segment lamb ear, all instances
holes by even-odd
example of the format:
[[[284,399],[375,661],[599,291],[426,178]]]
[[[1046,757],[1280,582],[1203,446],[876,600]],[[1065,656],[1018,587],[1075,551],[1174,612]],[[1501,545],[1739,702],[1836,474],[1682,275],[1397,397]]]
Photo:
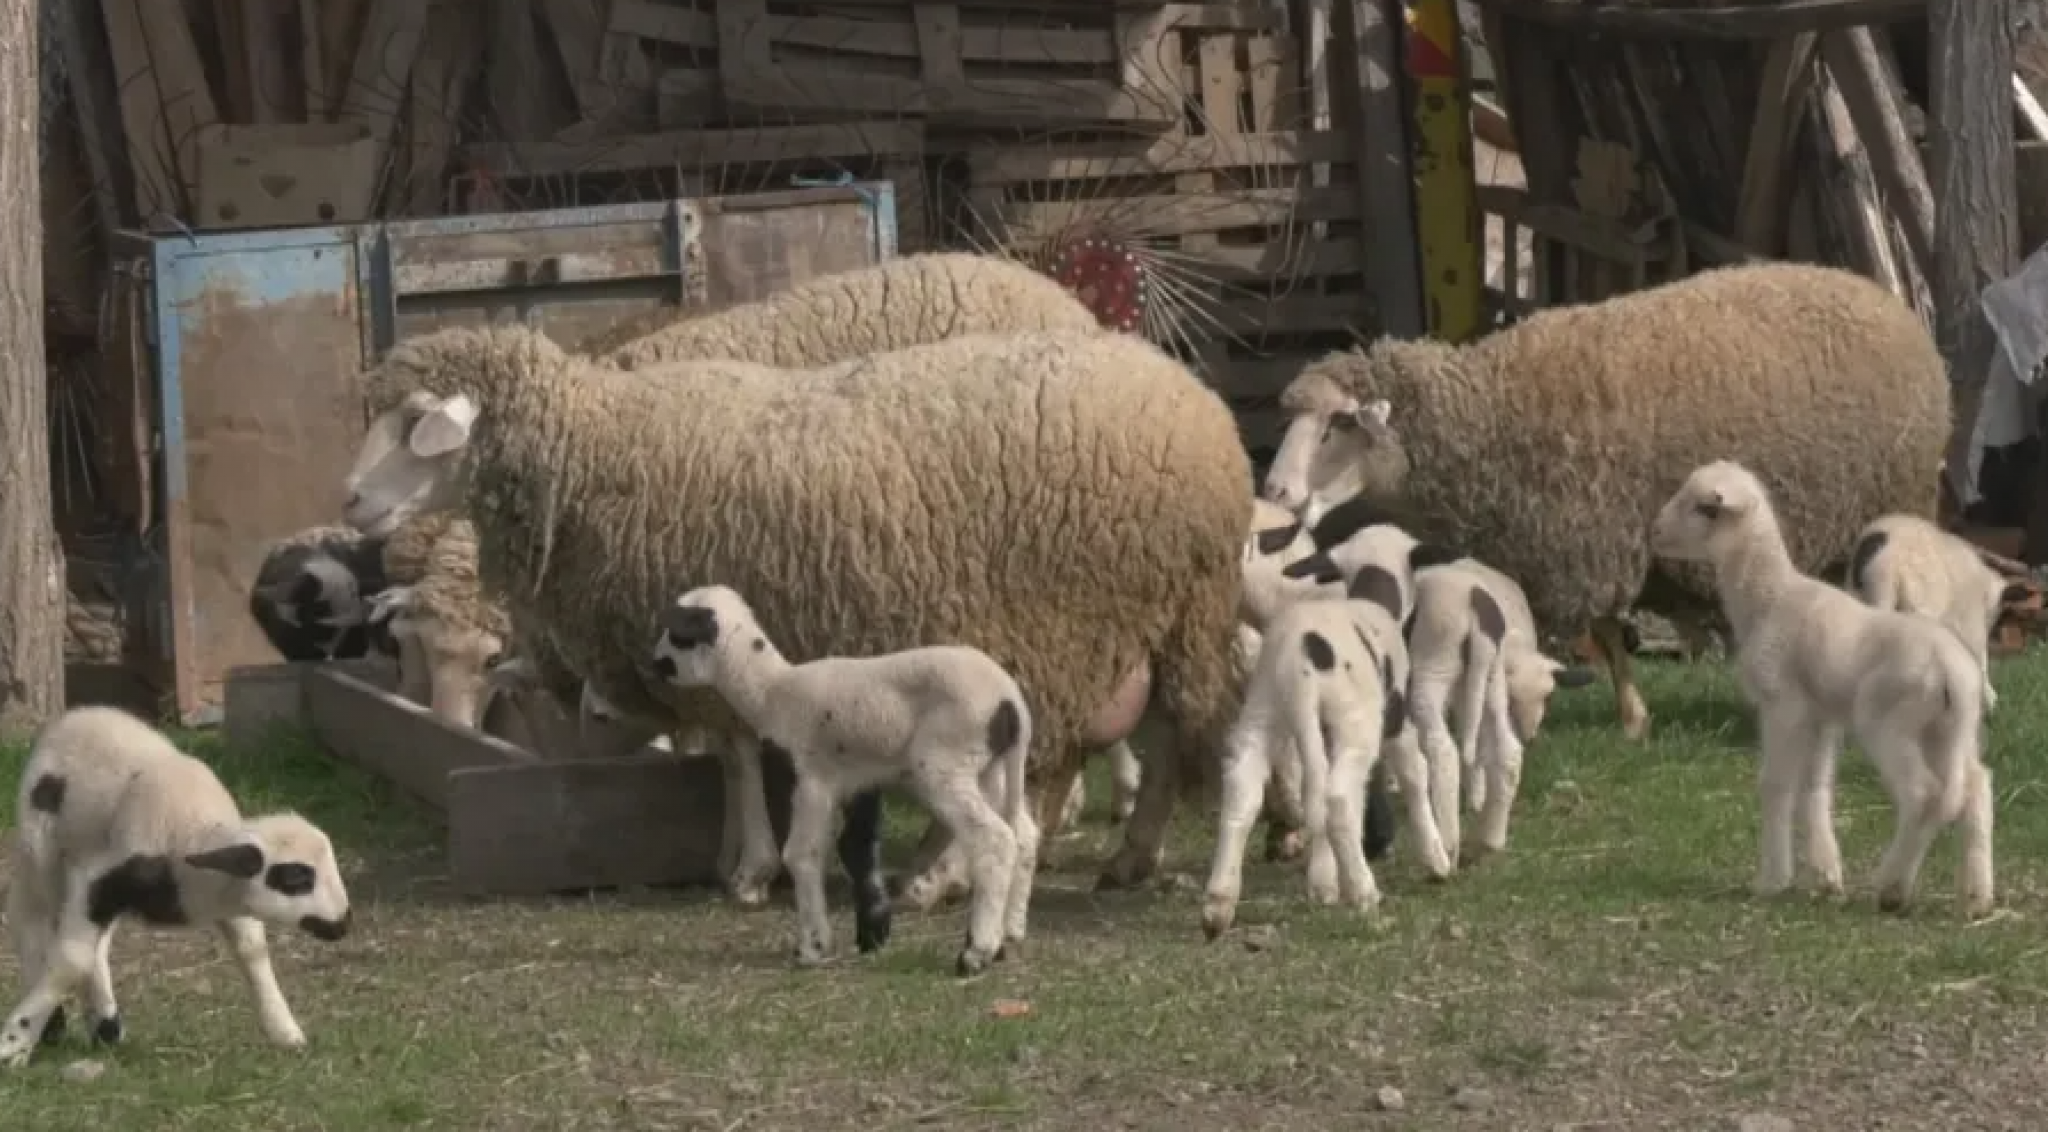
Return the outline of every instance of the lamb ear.
[[[478,406],[467,394],[458,394],[444,400],[420,419],[412,428],[408,441],[409,450],[422,459],[431,459],[457,450],[468,443],[472,427],[478,415]]]
[[[716,644],[720,629],[716,614],[713,610],[699,606],[674,605],[665,610],[661,616],[660,627],[680,648]]]
[[[1258,553],[1262,555],[1272,555],[1278,553],[1298,538],[1303,529],[1300,521],[1291,524],[1259,531],[1255,536]]]
[[[194,868],[216,871],[241,879],[252,879],[263,871],[265,859],[262,849],[256,845],[244,842],[185,856],[185,863]]]
[[[1342,579],[1341,571],[1325,552],[1316,552],[1282,568],[1282,576],[1291,579],[1310,579],[1317,585],[1327,584]]]

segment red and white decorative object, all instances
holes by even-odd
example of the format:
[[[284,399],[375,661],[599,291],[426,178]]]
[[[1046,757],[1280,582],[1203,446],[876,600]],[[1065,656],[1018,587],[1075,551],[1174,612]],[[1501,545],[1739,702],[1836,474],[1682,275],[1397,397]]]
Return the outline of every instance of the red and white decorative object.
[[[1098,319],[1105,328],[1133,334],[1142,327],[1148,298],[1147,273],[1141,258],[1120,241],[1096,233],[1068,242],[1050,258],[1048,274],[1072,292]]]

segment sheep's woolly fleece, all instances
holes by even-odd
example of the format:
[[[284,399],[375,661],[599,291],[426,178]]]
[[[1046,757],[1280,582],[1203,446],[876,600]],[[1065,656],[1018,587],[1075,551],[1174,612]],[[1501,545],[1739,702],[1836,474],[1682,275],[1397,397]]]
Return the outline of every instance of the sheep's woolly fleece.
[[[711,692],[671,689],[650,670],[651,626],[679,592],[715,582],[749,595],[764,628],[797,663],[825,655],[867,655],[944,642],[984,649],[1026,688],[1044,749],[1066,760],[1090,717],[1142,660],[1152,660],[1156,698],[1195,745],[1211,748],[1237,706],[1232,667],[1240,550],[1252,508],[1250,469],[1228,407],[1180,364],[1130,335],[966,337],[808,371],[783,371],[728,360],[666,367],[675,380],[591,381],[591,368],[527,327],[446,329],[402,343],[364,381],[370,406],[390,411],[414,391],[471,396],[482,409],[467,451],[469,487],[463,509],[478,523],[486,588],[507,597],[515,622],[548,625],[567,662],[620,710],[667,725],[679,718],[732,730],[737,722]]]
[[[1546,634],[1572,633],[1590,617],[1622,612],[1636,600],[1652,565],[1647,530],[1659,507],[1694,468],[1719,458],[1739,461],[1762,477],[1778,501],[1793,559],[1811,573],[1843,560],[1869,517],[1890,512],[1931,514],[1938,467],[1949,436],[1949,388],[1941,358],[1915,313],[1879,285],[1848,272],[1800,264],[1725,268],[1597,304],[1552,309],[1464,347],[1388,340],[1321,360],[1304,371],[1281,396],[1287,412],[1326,411],[1343,398],[1390,400],[1411,463],[1408,497],[1455,545],[1520,580]],[[1697,567],[1659,567],[1699,601],[1712,600],[1711,584]]]
[[[934,253],[897,259],[867,269],[827,275],[765,299],[682,320],[599,356],[602,362],[624,370],[699,359],[736,359],[785,368],[809,367],[974,334],[1047,331],[1085,334],[1099,332],[1097,317],[1056,282],[1024,266],[999,259],[961,253]]]

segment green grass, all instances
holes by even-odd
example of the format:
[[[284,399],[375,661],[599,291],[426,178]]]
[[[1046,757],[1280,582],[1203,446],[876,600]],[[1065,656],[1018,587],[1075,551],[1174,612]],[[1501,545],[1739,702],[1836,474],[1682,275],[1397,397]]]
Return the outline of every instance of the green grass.
[[[1644,675],[1657,737],[1641,747],[1619,739],[1605,686],[1559,696],[1545,736],[1532,748],[1509,853],[1434,887],[1401,861],[1381,872],[1388,901],[1375,919],[1306,906],[1299,870],[1253,863],[1237,933],[1205,945],[1197,921],[1209,842],[1201,821],[1177,828],[1163,881],[1145,892],[1096,896],[1087,890],[1106,838],[1099,777],[1083,834],[1053,848],[1061,867],[1041,877],[1030,957],[967,984],[948,975],[962,911],[899,919],[898,939],[880,955],[809,973],[788,967],[788,904],[739,911],[704,893],[639,892],[524,904],[467,902],[446,896],[436,826],[409,804],[293,739],[242,752],[191,739],[251,808],[289,804],[323,821],[344,848],[360,930],[339,946],[279,937],[278,974],[313,1044],[297,1056],[264,1045],[239,977],[208,936],[123,932],[113,961],[130,1037],[112,1054],[71,1043],[0,1079],[0,1128],[237,1130],[1024,1127],[1061,1128],[1721,1128],[1740,1112],[1775,1111],[1804,1129],[2046,1127],[2048,910],[2048,654],[2001,662],[1991,761],[1998,771],[2000,916],[1970,927],[1955,916],[1953,834],[1942,839],[1911,917],[1879,915],[1867,882],[1891,815],[1859,754],[1846,757],[1838,814],[1853,896],[1839,906],[1801,896],[1761,905],[1745,893],[1755,856],[1753,731],[1722,668],[1651,664]],[[97,1081],[64,1081],[61,1067],[90,1056],[108,1064]],[[22,752],[0,752],[0,786],[11,799]],[[1376,1090],[1402,1089],[1405,1112],[1373,1112]],[[1004,998],[1031,1004],[1022,1018],[994,1015]],[[834,922],[850,949],[850,915],[840,906]],[[0,959],[0,986],[15,986],[10,956]],[[899,814],[896,861],[912,823]]]

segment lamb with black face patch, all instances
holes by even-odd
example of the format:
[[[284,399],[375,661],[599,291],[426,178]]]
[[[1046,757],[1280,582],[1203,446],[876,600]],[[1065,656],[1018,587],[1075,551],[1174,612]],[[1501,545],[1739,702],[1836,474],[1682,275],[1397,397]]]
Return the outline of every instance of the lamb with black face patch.
[[[14,877],[8,892],[5,916],[23,977],[24,995],[0,1027],[0,1066],[26,1064],[38,1041],[62,1034],[62,1002],[82,990],[92,1033],[101,1042],[119,1041],[123,1028],[108,964],[112,934],[123,920],[154,928],[211,927],[219,932],[252,990],[262,1031],[278,1047],[301,1048],[306,1039],[277,985],[267,946],[265,924],[298,927],[323,942],[343,939],[351,923],[350,902],[327,835],[289,811],[246,819],[209,766],[178,751],[164,736],[135,717],[111,708],[87,707],[65,713],[39,733],[22,779],[13,842]]]
[[[383,539],[366,536],[346,527],[313,527],[276,541],[266,554],[250,592],[248,611],[273,647],[287,661],[319,661],[360,658],[373,651],[396,652],[395,642],[369,621],[370,601],[388,586],[382,566]]]
[[[850,797],[869,828],[879,825],[878,790],[891,782],[905,781],[965,850],[972,888],[967,941],[955,964],[960,975],[978,974],[994,960],[1018,953],[1025,937],[1039,836],[1023,780],[1033,725],[1021,690],[1009,673],[980,649],[936,645],[869,657],[829,657],[792,665],[774,644],[743,597],[726,586],[707,586],[684,593],[663,615],[650,662],[655,673],[679,688],[712,687],[763,740],[786,750],[797,779],[783,861],[794,882],[799,928],[795,960],[806,967],[823,961],[830,952],[831,932],[823,886],[822,858],[835,807]],[[856,876],[859,947],[866,952],[887,936],[889,909],[880,889],[872,835],[853,847],[841,838],[841,862]]]

